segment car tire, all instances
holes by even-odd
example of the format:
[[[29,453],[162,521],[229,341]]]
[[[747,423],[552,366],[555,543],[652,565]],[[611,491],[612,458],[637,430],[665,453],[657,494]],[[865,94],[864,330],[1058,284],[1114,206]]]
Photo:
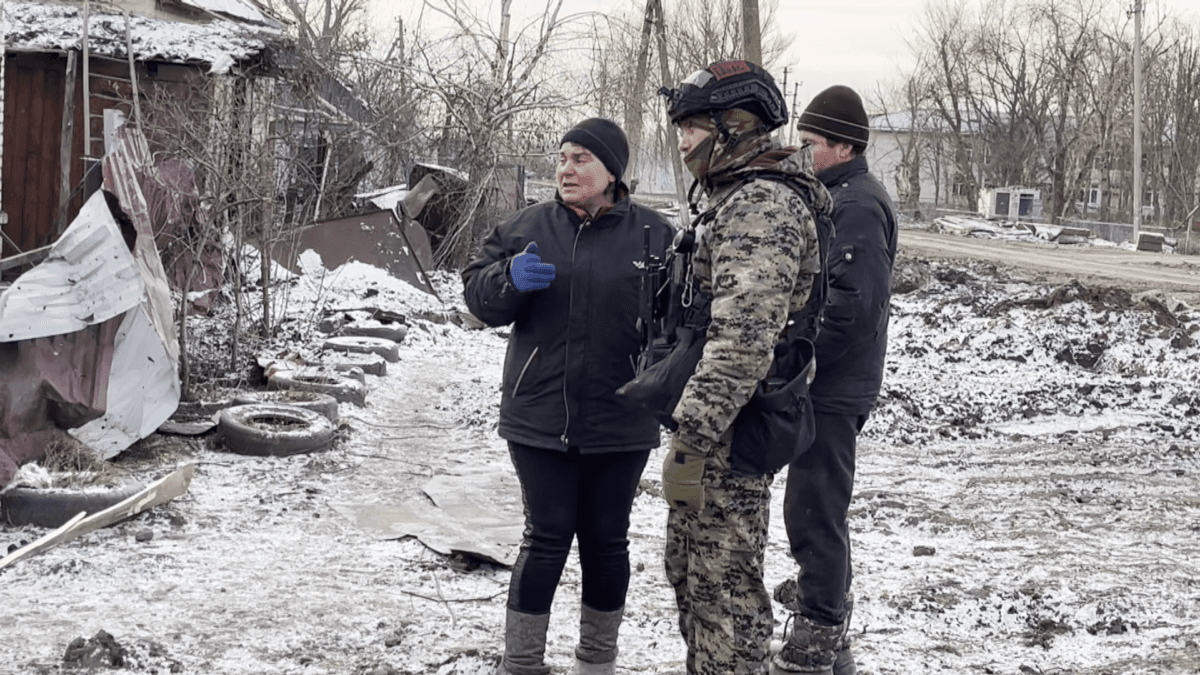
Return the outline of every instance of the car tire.
[[[398,344],[403,342],[408,331],[408,326],[400,324],[395,326],[381,325],[369,325],[349,324],[342,327],[340,331],[340,336],[347,337],[362,337],[377,338],[391,341]]]
[[[354,353],[371,353],[379,355],[389,362],[394,363],[399,361],[399,345],[394,341],[382,338],[372,337],[363,337],[342,336],[326,339],[321,347],[327,350]]]
[[[295,406],[269,403],[234,406],[221,411],[218,418],[218,427],[226,449],[239,454],[259,456],[284,456],[324,450],[331,444],[335,430],[334,424],[323,414]]]
[[[102,488],[91,486],[70,489],[62,488],[44,488],[14,487],[0,494],[0,520],[12,526],[32,525],[52,529],[60,527],[82,511],[92,515],[124,500],[146,487],[136,480],[128,479],[115,485]]]
[[[290,390],[315,392],[328,394],[340,402],[349,402],[364,408],[367,389],[364,383],[352,378],[329,372],[315,373],[308,373],[301,371],[280,371],[268,376],[268,388],[275,390]]]
[[[296,406],[317,412],[323,415],[336,425],[339,421],[339,404],[336,398],[326,393],[293,389],[239,392],[234,396],[233,405],[266,404],[279,404]]]

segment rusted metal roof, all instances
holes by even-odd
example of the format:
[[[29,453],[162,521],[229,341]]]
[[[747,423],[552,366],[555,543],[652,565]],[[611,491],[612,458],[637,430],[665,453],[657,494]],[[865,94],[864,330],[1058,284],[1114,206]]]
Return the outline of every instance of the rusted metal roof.
[[[329,270],[351,261],[357,261],[383,269],[390,274],[434,295],[436,292],[426,272],[433,269],[432,251],[427,233],[420,224],[408,218],[398,218],[396,209],[376,211],[317,222],[303,230],[297,241],[280,243],[272,250],[272,258],[292,272],[299,271],[298,258],[303,251],[311,249],[320,254],[323,263]]]

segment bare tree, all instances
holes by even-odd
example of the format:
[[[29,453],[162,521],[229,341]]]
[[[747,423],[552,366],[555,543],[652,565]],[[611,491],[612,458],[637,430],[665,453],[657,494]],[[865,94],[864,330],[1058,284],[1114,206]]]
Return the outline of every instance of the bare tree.
[[[1144,127],[1147,186],[1152,192],[1155,212],[1167,224],[1174,227],[1191,224],[1186,222],[1200,203],[1200,65],[1200,34],[1182,24],[1172,21],[1154,27],[1149,33],[1144,52],[1147,66]]]
[[[439,265],[459,269],[469,261],[478,241],[497,218],[491,199],[499,172],[515,158],[527,155],[528,134],[522,132],[522,124],[569,108],[577,93],[558,65],[566,63],[573,49],[587,49],[567,40],[567,31],[559,17],[562,0],[548,0],[545,13],[524,25],[513,27],[504,15],[499,32],[460,0],[430,0],[426,6],[451,23],[451,33],[439,41],[430,41],[418,47],[408,70],[411,86],[428,96],[442,122],[431,121],[440,155],[449,163],[465,167],[468,175],[468,191],[459,198],[466,207],[434,252]]]
[[[913,45],[921,81],[928,83],[923,98],[943,121],[960,203],[969,203],[979,185],[1041,184],[1048,218],[1055,221],[1074,215],[1095,194],[1101,199],[1100,218],[1125,211],[1131,188],[1131,41],[1124,6],[1113,0],[1023,0],[988,4],[986,11],[974,14],[967,0],[946,0],[928,6],[919,38]],[[1197,136],[1196,30],[1184,25],[1163,20],[1149,30],[1145,40],[1147,96],[1143,124],[1147,134],[1144,162],[1153,203],[1167,218],[1184,216],[1196,199],[1197,149],[1190,145]],[[900,90],[894,100],[911,102],[913,92]]]
[[[323,58],[352,51],[353,47],[349,43],[355,40],[358,27],[357,23],[365,13],[368,0],[268,0],[267,4],[278,14],[287,18],[294,28],[298,44],[302,51],[315,54]]]
[[[918,47],[927,57],[921,61],[925,70],[924,79],[928,84],[927,97],[931,106],[943,121],[944,138],[949,144],[953,161],[952,191],[960,207],[973,204],[979,186],[974,159],[979,121],[974,107],[975,96],[971,74],[973,31],[966,0],[956,0],[940,5],[927,5],[925,11],[925,24],[917,40]]]

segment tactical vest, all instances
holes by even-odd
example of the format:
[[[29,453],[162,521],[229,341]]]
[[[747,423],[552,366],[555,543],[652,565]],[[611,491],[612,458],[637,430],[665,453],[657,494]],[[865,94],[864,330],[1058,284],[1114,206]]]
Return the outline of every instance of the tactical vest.
[[[639,322],[644,340],[635,378],[617,391],[652,411],[661,424],[671,430],[677,429],[672,414],[701,356],[711,315],[711,296],[700,288],[692,273],[692,257],[698,240],[723,204],[752,180],[769,180],[784,183],[799,195],[816,223],[820,268],[805,306],[792,313],[774,348],[774,359],[766,377],[758,384],[755,394],[739,414],[734,426],[734,471],[750,475],[772,473],[806,449],[812,438],[812,414],[806,391],[815,368],[813,343],[818,333],[828,293],[827,257],[834,226],[830,213],[816,211],[810,186],[781,171],[760,170],[747,174],[727,196],[694,218],[688,228],[679,232],[666,260],[654,260],[647,245],[646,274],[643,285],[643,311]],[[739,433],[744,447],[779,448],[771,457],[742,457],[739,469]],[[791,447],[792,435],[801,448]],[[789,408],[784,413],[776,409],[781,406]]]

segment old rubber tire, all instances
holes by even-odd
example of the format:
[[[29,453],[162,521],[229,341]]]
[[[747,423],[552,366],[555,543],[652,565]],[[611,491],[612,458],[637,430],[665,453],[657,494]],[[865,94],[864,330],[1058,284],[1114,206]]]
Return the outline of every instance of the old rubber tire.
[[[322,414],[335,424],[339,423],[339,404],[336,398],[326,393],[293,389],[239,392],[235,396],[233,401],[234,405],[261,404],[265,403],[291,405],[307,409]]]
[[[146,486],[135,480],[129,479],[113,486],[93,486],[74,488],[42,488],[14,487],[0,494],[0,520],[13,526],[32,525],[51,529],[60,527],[80,512],[94,514],[118,503],[142,490]]]
[[[269,376],[268,388],[278,390],[289,390],[310,391],[328,394],[340,402],[349,402],[364,408],[367,390],[366,385],[355,379],[337,374],[309,374],[302,371],[280,371]]]
[[[385,339],[397,343],[402,343],[408,331],[408,327],[404,325],[391,326],[379,324],[347,324],[341,328],[340,335],[347,337],[365,337]]]
[[[383,338],[342,336],[330,338],[324,341],[322,348],[327,350],[357,353],[371,353],[379,355],[389,362],[395,363],[399,361],[399,346],[396,342]]]
[[[330,446],[335,430],[333,423],[322,414],[296,406],[268,403],[233,406],[220,412],[218,426],[226,448],[235,453],[259,456],[283,456],[322,450]]]

